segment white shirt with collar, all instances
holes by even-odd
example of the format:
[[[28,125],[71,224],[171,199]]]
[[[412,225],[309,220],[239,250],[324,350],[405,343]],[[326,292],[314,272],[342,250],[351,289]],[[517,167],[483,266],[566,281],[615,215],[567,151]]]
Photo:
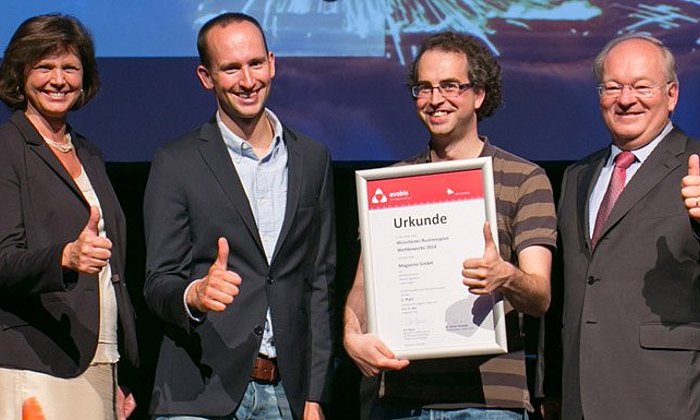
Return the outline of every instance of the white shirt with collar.
[[[589,212],[588,214],[589,238],[592,237],[596,219],[598,212],[612,175],[615,157],[623,150],[611,143],[611,153],[604,165],[589,198]],[[629,183],[633,176],[657,146],[673,128],[673,124],[669,121],[660,133],[653,140],[642,147],[631,151],[637,159],[626,170],[625,186]]]

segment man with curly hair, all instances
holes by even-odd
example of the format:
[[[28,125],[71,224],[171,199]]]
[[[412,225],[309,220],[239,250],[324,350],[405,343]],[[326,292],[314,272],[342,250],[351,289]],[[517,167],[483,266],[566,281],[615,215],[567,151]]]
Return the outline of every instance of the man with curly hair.
[[[360,263],[346,304],[344,342],[346,351],[367,378],[363,382],[364,407],[363,417],[392,419],[397,418],[524,419],[532,408],[527,386],[523,345],[522,314],[540,316],[547,310],[550,300],[550,270],[553,250],[556,245],[556,223],[551,186],[543,170],[534,164],[498,148],[477,132],[478,122],[492,114],[502,100],[500,67],[484,43],[470,36],[444,31],[425,40],[409,71],[409,82],[417,114],[430,133],[430,140],[425,151],[400,163],[411,164],[483,157],[492,157],[498,222],[498,250],[486,223],[484,229],[485,250],[482,258],[466,258],[460,268],[466,293],[481,295],[499,292],[506,301],[508,344],[508,354],[412,361],[400,360],[375,336],[367,333],[362,268]]]

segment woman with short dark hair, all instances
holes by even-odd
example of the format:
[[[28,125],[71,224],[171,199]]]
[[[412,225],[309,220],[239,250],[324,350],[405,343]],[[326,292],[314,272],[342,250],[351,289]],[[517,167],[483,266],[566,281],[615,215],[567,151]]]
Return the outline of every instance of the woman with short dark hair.
[[[67,124],[67,113],[86,104],[97,93],[99,82],[93,43],[89,33],[78,20],[70,16],[53,14],[30,18],[19,26],[6,48],[0,70],[0,99],[16,112],[0,128],[0,316],[0,418],[25,418],[30,415],[48,419],[106,419],[125,418],[136,405],[130,396],[117,408],[117,401],[124,401],[124,396],[116,384],[116,364],[123,355],[135,364],[138,359],[133,312],[124,283],[125,229],[124,216],[108,178],[100,151]]]

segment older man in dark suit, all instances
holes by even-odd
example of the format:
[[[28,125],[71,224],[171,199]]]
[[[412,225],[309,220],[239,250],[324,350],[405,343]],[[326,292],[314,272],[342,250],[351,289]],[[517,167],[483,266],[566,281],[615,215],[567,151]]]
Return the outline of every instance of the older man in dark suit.
[[[562,196],[558,210],[564,265],[565,296],[563,326],[563,419],[699,419],[700,415],[700,246],[698,239],[698,156],[700,143],[688,137],[669,120],[680,95],[673,54],[657,39],[643,35],[629,35],[610,42],[595,59],[594,72],[598,79],[602,117],[612,136],[612,144],[568,168],[563,183]]]
[[[332,295],[335,266],[335,242],[331,161],[327,148],[283,126],[273,112],[265,107],[275,72],[274,55],[269,52],[259,23],[246,14],[228,13],[216,17],[201,28],[198,41],[201,64],[196,71],[203,86],[216,94],[218,110],[213,120],[161,149],[153,161],[145,198],[145,222],[148,252],[145,294],[149,306],[167,325],[160,353],[151,412],[158,418],[315,418],[323,418],[321,404],[328,399],[332,357]]]

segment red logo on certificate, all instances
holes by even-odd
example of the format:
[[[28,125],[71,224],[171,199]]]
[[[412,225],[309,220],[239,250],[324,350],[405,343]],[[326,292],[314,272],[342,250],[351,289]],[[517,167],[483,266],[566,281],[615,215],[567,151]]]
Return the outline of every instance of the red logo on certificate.
[[[370,210],[444,202],[482,199],[484,195],[481,169],[468,170],[386,179],[367,181],[368,206]]]

